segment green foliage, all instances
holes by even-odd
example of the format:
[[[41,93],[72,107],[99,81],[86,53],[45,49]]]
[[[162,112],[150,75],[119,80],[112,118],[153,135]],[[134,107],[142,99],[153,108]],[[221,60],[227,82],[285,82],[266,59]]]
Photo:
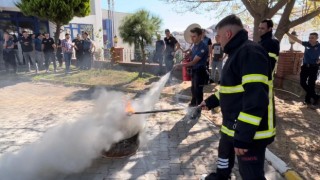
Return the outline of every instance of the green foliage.
[[[120,27],[119,26],[120,35],[124,42],[126,42],[130,44],[131,45],[138,42],[138,43],[143,42],[145,43],[143,44],[149,44],[152,42],[152,38],[156,33],[159,30],[161,22],[161,19],[155,16],[152,16],[148,11],[144,10],[140,10],[134,14],[127,16],[123,21]]]
[[[21,0],[20,2],[16,3],[16,5],[22,12],[23,13],[28,16],[35,16],[41,19],[45,19],[61,25],[67,24],[72,20],[74,16],[81,17],[83,17],[89,15],[90,11],[90,0]]]
[[[147,11],[145,10],[141,10],[139,11],[126,17],[123,21],[119,28],[120,35],[124,42],[128,42],[131,46],[132,44],[139,45],[142,55],[142,68],[139,74],[140,78],[144,72],[146,56],[145,51],[145,47],[147,44],[151,44],[153,35],[156,35],[156,32],[159,31],[161,20],[160,18],[152,15]]]

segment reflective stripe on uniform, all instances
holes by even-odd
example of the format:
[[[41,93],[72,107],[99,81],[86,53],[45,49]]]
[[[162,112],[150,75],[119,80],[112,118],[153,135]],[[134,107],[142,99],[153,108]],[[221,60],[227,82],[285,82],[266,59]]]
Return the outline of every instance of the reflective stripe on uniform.
[[[222,93],[228,94],[237,93],[244,92],[244,89],[242,85],[238,85],[234,86],[220,86],[220,88],[219,92]]]
[[[220,99],[220,95],[219,91],[215,92],[214,94],[219,101]]]
[[[233,137],[234,137],[234,130],[231,130],[226,127],[227,126],[222,125],[221,129],[221,133],[222,132],[227,135]]]
[[[277,62],[278,60],[278,56],[274,53],[269,53],[271,52],[268,53],[269,57],[274,58]]]
[[[273,117],[274,119],[274,108],[272,107],[274,107],[273,103],[274,105],[273,99],[274,95],[273,94],[273,82],[271,79],[269,82],[269,92],[268,97],[269,101],[268,108],[268,129],[272,129],[274,126]]]
[[[263,131],[257,131],[255,134],[254,139],[264,139],[269,138],[275,135],[276,133],[276,128],[272,128],[274,129]],[[227,128],[228,127],[222,125],[221,130],[221,132],[231,137],[234,137],[234,130],[231,130]]]
[[[249,74],[242,77],[242,85],[246,84],[247,83],[251,83],[260,82],[268,85],[268,77],[264,75],[260,74]]]
[[[238,117],[238,120],[242,121],[246,123],[253,124],[251,125],[259,126],[260,122],[262,118],[242,112],[241,111]]]
[[[256,132],[255,137],[254,135],[254,139],[264,139],[269,138],[275,135],[276,133],[276,128],[272,128],[274,129],[264,131],[260,131]]]
[[[274,79],[274,77],[273,77],[275,73],[277,70],[278,56],[274,53],[269,52],[269,54],[268,52],[269,57],[274,58],[276,61],[275,66],[272,73],[272,79]]]

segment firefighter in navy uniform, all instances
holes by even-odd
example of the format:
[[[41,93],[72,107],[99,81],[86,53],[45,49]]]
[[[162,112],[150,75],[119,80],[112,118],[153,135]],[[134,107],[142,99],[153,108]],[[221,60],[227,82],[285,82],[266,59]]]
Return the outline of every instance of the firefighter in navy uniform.
[[[272,30],[273,26],[273,21],[270,19],[264,19],[259,25],[259,34],[261,39],[258,43],[266,50],[269,56],[270,63],[272,70],[272,75],[274,75],[279,54],[280,48],[279,42],[277,39],[273,38]]]
[[[220,106],[223,118],[222,126],[220,131],[221,135],[218,151],[217,171],[208,175],[203,175],[201,179],[210,180],[225,180],[229,179],[234,164],[235,156],[237,156],[240,174],[243,180],[265,180],[264,173],[264,168],[265,152],[267,145],[274,141],[275,132],[275,121],[274,106],[272,102],[273,95],[271,86],[272,82],[271,71],[269,64],[268,55],[264,49],[256,43],[248,40],[248,33],[243,27],[241,20],[236,15],[229,15],[220,21],[216,27],[218,37],[219,36],[221,45],[225,53],[229,55],[222,72],[222,76],[220,90],[206,99],[199,105],[204,109],[211,109]]]
[[[191,55],[192,55],[192,61],[189,62],[185,64],[175,64],[174,69],[184,66],[188,67],[192,67],[191,89],[192,97],[191,103],[189,105],[190,107],[194,106],[198,106],[203,100],[203,88],[206,83],[207,83],[206,79],[207,79],[206,65],[208,56],[208,45],[205,44],[202,40],[202,29],[197,27],[194,28],[190,30],[191,34],[191,38],[194,44]]]

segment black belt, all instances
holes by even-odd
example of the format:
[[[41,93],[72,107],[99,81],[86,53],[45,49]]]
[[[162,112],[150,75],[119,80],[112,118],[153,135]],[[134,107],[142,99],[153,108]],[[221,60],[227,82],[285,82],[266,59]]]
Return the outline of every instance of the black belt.
[[[318,67],[320,65],[318,64],[303,64],[304,67]]]

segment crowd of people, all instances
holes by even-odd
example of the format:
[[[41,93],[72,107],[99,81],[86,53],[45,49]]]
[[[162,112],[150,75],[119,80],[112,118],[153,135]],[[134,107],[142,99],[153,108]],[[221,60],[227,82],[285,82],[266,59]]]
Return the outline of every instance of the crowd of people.
[[[219,142],[217,166],[216,171],[203,176],[202,180],[229,180],[236,157],[238,161],[239,171],[242,179],[265,180],[264,169],[266,147],[273,142],[276,134],[276,128],[273,80],[280,49],[279,41],[273,37],[273,21],[269,19],[262,20],[259,25],[260,41],[256,42],[249,40],[248,33],[245,29],[240,18],[235,15],[229,15],[221,20],[216,26],[215,44],[213,44],[210,38],[206,37],[203,29],[196,27],[190,30],[192,45],[188,51],[192,54],[189,62],[174,64],[174,56],[180,45],[169,29],[165,29],[165,36],[162,41],[159,35],[156,44],[155,60],[159,61],[159,74],[163,71],[163,60],[168,73],[180,67],[189,67],[191,74],[191,92],[192,98],[189,106],[195,108],[200,116],[201,110],[210,110],[220,106],[222,115],[221,137]],[[32,65],[37,73],[42,66],[49,73],[49,66],[52,60],[56,72],[56,59],[61,67],[63,58],[65,62],[66,74],[70,72],[71,57],[74,49],[79,69],[91,69],[91,57],[94,47],[86,32],[72,41],[67,32],[64,39],[55,43],[48,33],[31,36],[24,31],[21,37],[17,38],[13,35],[4,32],[3,53],[7,72],[10,65],[17,71],[17,63],[21,66],[22,62],[18,57],[17,43],[20,43],[25,63],[29,72]],[[286,34],[292,39],[305,46],[305,50],[301,69],[300,82],[306,92],[305,103],[317,105],[320,97],[315,92],[315,84],[320,62],[320,45],[318,41],[318,33],[310,33],[309,41],[302,41],[288,33]],[[215,82],[220,85],[220,89],[207,98],[203,97],[203,87],[210,82]],[[222,60],[227,57],[227,60],[222,68]],[[208,70],[212,66],[211,77]],[[220,76],[216,79],[216,70]]]
[[[0,41],[3,47],[3,57],[5,68],[6,73],[11,73],[16,74],[19,69],[25,69],[26,72],[31,72],[33,69],[36,74],[41,70],[45,70],[46,74],[50,72],[49,67],[52,61],[53,65],[53,72],[56,73],[58,68],[62,68],[64,61],[65,63],[65,73],[68,74],[70,73],[70,68],[72,56],[75,51],[76,62],[76,66],[80,69],[85,70],[91,69],[92,63],[92,54],[95,50],[95,47],[92,41],[88,36],[88,32],[82,32],[82,35],[78,34],[76,39],[72,40],[69,33],[65,33],[65,38],[61,40],[60,38],[56,43],[49,33],[30,34],[26,31],[23,31],[21,35],[18,37],[14,34],[10,34],[7,32],[3,32],[3,39],[4,40]],[[19,47],[20,44],[21,50]]]

